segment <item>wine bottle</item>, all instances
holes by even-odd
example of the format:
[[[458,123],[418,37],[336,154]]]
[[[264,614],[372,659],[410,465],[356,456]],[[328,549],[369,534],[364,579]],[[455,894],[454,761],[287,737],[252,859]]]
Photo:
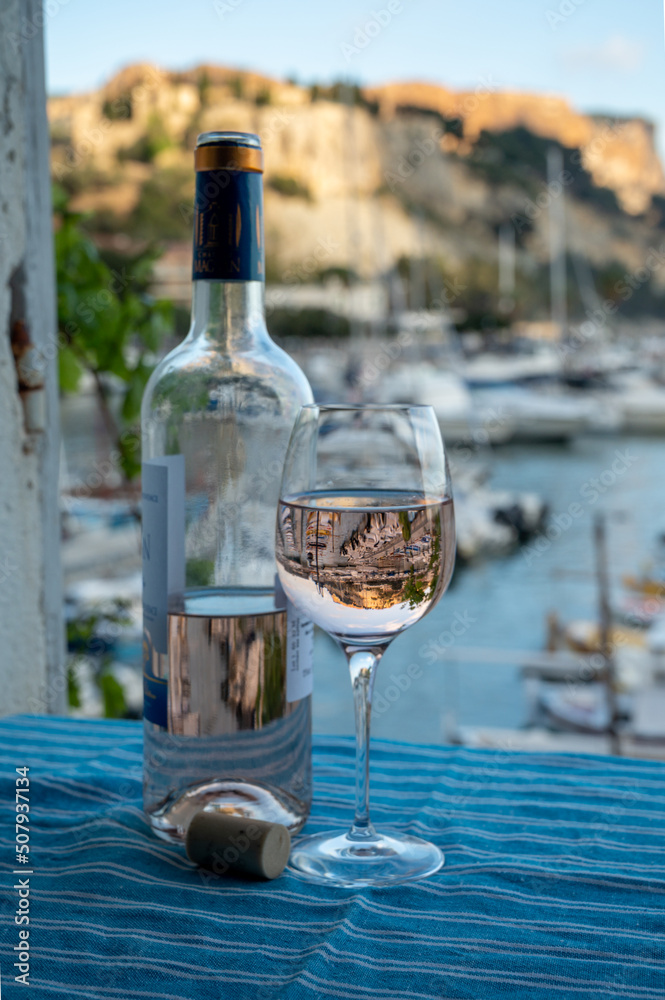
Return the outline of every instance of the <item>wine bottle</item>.
[[[203,808],[284,823],[294,833],[304,824],[311,802],[311,734],[312,626],[298,617],[276,582],[274,532],[282,464],[299,405],[311,401],[311,391],[302,370],[268,337],[264,315],[263,155],[259,138],[253,134],[216,132],[200,135],[196,144],[192,322],[187,338],[158,364],[146,387],[142,405],[142,438],[144,750],[144,806],[154,831],[166,840],[182,840],[193,813]]]

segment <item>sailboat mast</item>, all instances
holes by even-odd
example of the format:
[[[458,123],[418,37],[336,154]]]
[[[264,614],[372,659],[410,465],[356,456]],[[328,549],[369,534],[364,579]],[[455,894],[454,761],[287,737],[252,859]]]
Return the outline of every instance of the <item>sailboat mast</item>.
[[[499,235],[498,262],[499,266],[499,308],[502,312],[510,313],[514,307],[514,302],[516,278],[516,262],[515,229],[511,223],[505,223],[500,226]]]
[[[550,197],[549,214],[550,282],[550,295],[551,317],[557,339],[561,341],[566,336],[567,326],[566,255],[565,250],[565,209],[562,177],[563,173],[563,155],[560,147],[550,147],[547,156],[548,193]]]

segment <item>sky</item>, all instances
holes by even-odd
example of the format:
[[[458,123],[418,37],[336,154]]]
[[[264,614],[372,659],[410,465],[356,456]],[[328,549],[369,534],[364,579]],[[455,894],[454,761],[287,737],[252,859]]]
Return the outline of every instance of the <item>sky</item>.
[[[305,83],[345,78],[369,85],[394,80],[423,80],[465,90],[481,85],[567,96],[578,110],[642,115],[657,123],[660,152],[665,154],[665,53],[662,0],[379,0],[375,2],[303,0],[80,0],[48,0],[46,24],[47,72],[49,93],[81,91],[97,87],[119,69],[132,62],[150,61],[165,69],[183,69],[207,62],[257,71],[277,77],[292,76]]]

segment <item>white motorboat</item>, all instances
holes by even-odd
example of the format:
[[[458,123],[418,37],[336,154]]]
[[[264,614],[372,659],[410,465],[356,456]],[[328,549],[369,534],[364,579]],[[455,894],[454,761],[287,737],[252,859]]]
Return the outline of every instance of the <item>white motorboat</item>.
[[[546,503],[537,494],[494,490],[484,485],[465,488],[464,480],[455,478],[455,495],[457,550],[459,558],[467,561],[480,557],[505,555],[542,528],[547,511]]]
[[[482,557],[504,555],[514,548],[516,541],[516,532],[510,525],[496,522],[494,512],[472,494],[460,494],[458,490],[455,497],[457,550],[458,558],[467,561]]]
[[[401,367],[386,374],[377,386],[374,399],[380,403],[411,403],[431,405],[436,413],[444,439],[447,443],[471,440],[474,423],[474,408],[472,396],[463,380],[453,372],[440,372],[432,365],[422,363]]]
[[[560,354],[550,346],[543,346],[533,351],[504,355],[493,353],[481,353],[466,361],[463,366],[461,372],[469,386],[476,388],[487,388],[503,386],[533,379],[558,378],[562,371],[562,360]]]
[[[513,385],[499,388],[478,389],[473,392],[473,398],[478,409],[491,407],[514,422],[513,439],[526,442],[554,442],[565,441],[594,427],[599,417],[597,404],[592,400]]]
[[[566,730],[590,733],[606,733],[610,723],[610,714],[605,687],[602,683],[593,682],[572,688],[563,685],[542,683],[539,695],[539,703],[551,723]],[[630,717],[632,706],[631,700],[625,694],[617,697],[620,718],[625,719]]]
[[[378,386],[374,397],[377,402],[390,403],[411,402],[431,405],[434,409],[446,444],[458,444],[474,449],[487,445],[503,444],[512,438],[515,426],[513,416],[490,404],[478,406],[464,380],[455,371],[442,371],[427,363],[419,363],[395,369],[385,375]]]
[[[613,378],[610,388],[599,393],[597,398],[610,404],[619,416],[623,432],[639,434],[665,434],[665,389],[643,374],[638,372],[619,374]]]

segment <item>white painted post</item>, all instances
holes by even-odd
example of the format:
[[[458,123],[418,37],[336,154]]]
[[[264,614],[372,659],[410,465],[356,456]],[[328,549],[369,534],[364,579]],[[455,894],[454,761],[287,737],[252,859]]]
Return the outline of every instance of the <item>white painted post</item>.
[[[58,494],[59,426],[57,374],[57,338],[49,166],[49,140],[46,113],[43,40],[44,15],[41,0],[0,0],[0,287],[0,714],[15,712],[64,712],[66,704]],[[11,340],[22,322],[35,348],[24,353],[18,373]],[[19,379],[22,387],[30,384],[43,387],[19,392]]]

